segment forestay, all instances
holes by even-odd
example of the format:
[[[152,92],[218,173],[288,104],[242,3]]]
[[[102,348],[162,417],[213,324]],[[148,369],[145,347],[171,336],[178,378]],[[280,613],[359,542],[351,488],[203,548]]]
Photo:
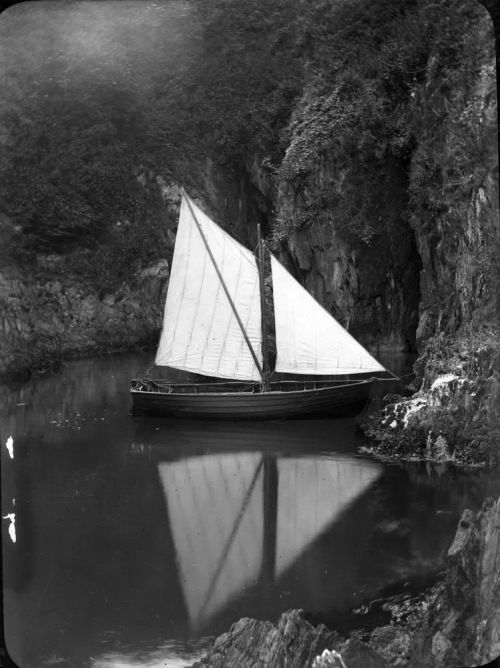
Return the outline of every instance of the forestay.
[[[242,380],[260,380],[260,374],[214,266],[187,202],[183,196],[165,308],[163,328],[155,364],[205,375]],[[227,234],[191,202],[191,206],[202,230],[258,360],[262,364],[261,339],[261,314],[258,270],[253,254]]]
[[[290,373],[334,375],[385,371],[384,367],[361,346],[285,269],[275,258],[271,256],[276,332],[276,346],[277,350],[276,371]]]

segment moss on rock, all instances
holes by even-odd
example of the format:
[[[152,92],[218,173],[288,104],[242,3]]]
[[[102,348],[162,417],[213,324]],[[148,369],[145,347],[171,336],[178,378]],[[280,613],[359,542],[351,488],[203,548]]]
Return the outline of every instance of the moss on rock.
[[[457,338],[438,336],[430,340],[415,365],[415,369],[420,389],[410,398],[390,397],[385,407],[368,418],[362,426],[364,434],[375,442],[365,448],[377,456],[412,460],[453,461],[459,464],[481,466],[498,464],[500,460],[500,344],[495,332],[491,330],[483,333]]]

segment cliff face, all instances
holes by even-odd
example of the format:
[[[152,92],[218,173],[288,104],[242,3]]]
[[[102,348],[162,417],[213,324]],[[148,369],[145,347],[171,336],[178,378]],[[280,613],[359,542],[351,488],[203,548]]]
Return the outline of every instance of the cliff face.
[[[0,269],[0,377],[26,376],[35,370],[53,367],[63,359],[123,350],[156,343],[160,332],[181,197],[181,183],[200,205],[234,236],[251,248],[256,242],[257,221],[266,222],[260,207],[263,202],[245,170],[229,173],[208,159],[193,168],[195,179],[178,168],[176,177],[149,174],[149,185],[157,189],[162,201],[166,231],[162,259],[133,273],[118,287],[111,287],[105,292],[79,273],[68,271],[68,262],[60,255],[38,255],[34,271],[24,271],[22,266],[7,265]]]
[[[500,229],[498,215],[498,155],[495,61],[491,56],[482,62],[477,72],[477,80],[466,94],[458,88],[454,95],[458,109],[449,111],[446,118],[441,118],[441,126],[436,133],[434,145],[430,147],[428,141],[423,141],[413,156],[414,183],[412,195],[415,207],[411,220],[415,235],[418,252],[421,259],[419,321],[417,336],[420,344],[436,333],[454,334],[458,331],[470,331],[479,329],[486,324],[498,325],[500,316],[499,299],[500,275],[496,259],[500,245]],[[422,184],[422,170],[428,167],[428,150],[432,150],[434,169],[440,168],[436,185],[428,190],[428,202],[415,192]],[[486,17],[476,28],[477,39],[487,47],[492,41],[489,35],[490,19]],[[471,165],[475,154],[477,159],[476,166]],[[433,84],[430,73],[428,87]]]
[[[417,336],[420,357],[415,367],[418,392],[412,399],[392,398],[381,413],[371,417],[364,428],[366,433],[378,442],[371,451],[388,457],[428,459],[450,459],[467,464],[498,464],[498,437],[500,430],[500,349],[498,343],[498,329],[500,322],[500,274],[498,262],[500,243],[500,226],[498,216],[498,169],[497,160],[496,89],[494,61],[486,58],[478,69],[478,77],[465,97],[458,87],[455,93],[456,104],[442,116],[432,144],[424,140],[412,157],[413,181],[410,192],[414,206],[411,222],[421,263],[419,317]],[[487,16],[476,27],[474,33],[483,44],[489,27]],[[436,173],[436,185],[424,184],[432,167]],[[433,75],[428,72],[427,88],[433,84]],[[471,168],[474,154],[477,166]]]
[[[421,52],[413,34],[404,42],[405,30],[418,31],[426,20],[424,3],[417,3],[404,17],[388,15],[381,49],[372,43],[374,30],[368,35],[354,72],[345,64],[336,70],[336,60],[345,59],[346,44],[337,48],[320,42],[314,47],[308,83],[291,114],[283,160],[275,167],[274,198],[276,210],[272,227],[275,248],[307,288],[363,343],[393,349],[421,348],[427,339],[439,333],[452,335],[498,321],[500,275],[496,258],[499,250],[497,140],[494,36],[490,17],[477,3],[451,2],[433,17],[438,28],[432,39],[427,24]],[[362,10],[354,9],[350,19],[368,20]],[[446,35],[456,34],[455,43],[445,44]],[[342,22],[342,10],[332,18]],[[329,58],[314,55],[324,49]]]
[[[468,204],[461,219],[440,220],[435,236],[428,236],[423,225],[416,225],[416,234],[418,247],[423,266],[420,278],[421,301],[419,307],[419,324],[416,337],[421,344],[432,335],[441,332],[454,333],[461,327],[469,330],[487,325],[497,325],[500,312],[498,302],[498,274],[492,257],[499,245],[498,206],[498,181],[496,168],[486,174],[482,183],[472,190]],[[491,139],[496,140],[494,132]]]
[[[455,665],[481,665],[499,657],[500,651],[500,500],[490,500],[484,503],[483,510],[476,515],[470,511],[464,511],[453,543],[448,552],[448,566],[444,582],[430,609],[426,627],[417,640],[415,652],[420,659],[419,665],[432,665],[438,668]]]
[[[304,176],[299,187],[292,183],[284,183],[278,197],[278,218],[289,221],[306,220],[297,226],[282,244],[281,255],[310,292],[357,338],[370,347],[392,350],[408,350],[414,348],[419,299],[418,278],[420,263],[412,232],[403,216],[407,186],[399,166],[390,164],[385,175],[380,180],[380,204],[384,217],[383,230],[367,243],[347,237],[337,225],[335,207],[328,201],[336,191],[343,192],[335,152],[328,152],[317,160],[309,173]]]
[[[80,280],[58,275],[53,266],[49,272],[55,276],[51,279],[29,280],[18,271],[10,270],[0,274],[0,376],[5,377],[31,374],[33,370],[52,366],[62,359],[125,349],[149,343],[155,340],[160,327],[163,310],[162,304],[168,279],[168,265],[165,260],[140,272],[133,287],[124,285],[117,292],[100,295]]]

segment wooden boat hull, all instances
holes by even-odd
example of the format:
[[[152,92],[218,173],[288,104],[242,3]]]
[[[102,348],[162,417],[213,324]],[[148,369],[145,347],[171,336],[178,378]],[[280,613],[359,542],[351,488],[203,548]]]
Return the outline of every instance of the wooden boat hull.
[[[268,392],[235,391],[205,392],[177,392],[174,385],[170,391],[158,391],[139,387],[141,382],[133,381],[131,392],[134,414],[147,414],[164,417],[175,417],[209,419],[281,419],[314,416],[345,416],[355,414],[361,410],[369,398],[373,379],[368,379],[346,383],[334,383],[314,389],[292,390],[272,389]]]

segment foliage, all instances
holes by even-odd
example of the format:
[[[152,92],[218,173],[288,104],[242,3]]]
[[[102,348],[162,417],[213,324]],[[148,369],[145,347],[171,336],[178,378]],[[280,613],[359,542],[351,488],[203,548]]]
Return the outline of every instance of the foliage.
[[[479,188],[497,156],[491,150],[495,143],[496,107],[496,96],[494,72],[494,42],[489,19],[484,20],[484,12],[468,3],[453,2],[453,20],[440,21],[441,30],[434,38],[427,66],[425,84],[416,91],[413,103],[413,116],[418,142],[412,157],[410,186],[409,190],[413,223],[428,231],[445,212],[450,224],[463,217],[473,190]]]
[[[311,202],[323,201],[337,230],[353,244],[371,245],[377,236],[387,235],[387,212],[392,209],[383,196],[393,180],[405,177],[405,198],[393,202],[392,213],[402,222],[420,226],[423,211],[432,208],[426,217],[431,225],[437,212],[447,210],[458,200],[465,201],[471,187],[480,183],[491,160],[491,136],[484,124],[484,102],[474,92],[479,71],[485,83],[488,79],[488,64],[493,62],[491,27],[482,8],[464,0],[451,0],[438,4],[430,0],[410,0],[400,3],[377,0],[373,3],[326,1],[303,4],[302,44],[309,56],[304,92],[292,115],[288,129],[289,145],[279,170],[278,187],[281,202],[289,201],[292,193],[299,205],[292,211],[284,207],[273,228],[276,241],[288,237],[293,229],[313,222],[318,214]]]
[[[137,272],[142,268],[152,263],[162,255],[167,244],[165,235],[154,219],[142,218],[140,222],[133,224],[127,221],[108,231],[105,237],[94,247],[84,249],[80,248],[74,250],[64,256],[62,270],[66,273],[73,273],[88,280],[101,297],[106,293],[118,290],[124,284],[133,286]]]
[[[10,142],[8,163],[1,166],[0,175],[4,191],[3,204],[5,213],[26,232],[37,239],[40,248],[57,249],[72,243],[86,243],[110,220],[115,220],[128,215],[133,204],[132,197],[134,176],[130,168],[134,161],[130,150],[118,128],[120,122],[128,126],[127,119],[115,119],[92,99],[86,99],[75,105],[76,92],[52,91],[49,97],[24,108],[25,118],[10,118],[8,129]]]
[[[391,241],[408,221],[431,232],[441,211],[461,215],[469,191],[481,183],[491,140],[491,105],[483,105],[494,93],[473,96],[478,72],[485,87],[491,79],[491,53],[484,49],[487,30],[480,9],[466,0],[406,0],[402,2],[351,0],[246,0],[199,0],[139,3],[46,3],[18,5],[0,19],[0,66],[4,94],[0,103],[0,209],[20,231],[9,246],[14,260],[30,264],[39,253],[72,254],[67,265],[96,278],[99,266],[106,267],[110,282],[119,282],[129,264],[158,258],[166,213],[154,177],[186,181],[202,169],[207,156],[236,171],[256,158],[265,164],[278,195],[274,236],[278,241],[327,212],[334,225],[354,245],[370,246]],[[115,234],[118,222],[126,233]],[[78,256],[76,248],[92,249]]]
[[[169,127],[162,129],[167,144],[175,151],[181,147],[199,158],[207,155],[221,163],[231,166],[241,166],[251,154],[264,151],[279,156],[277,139],[280,130],[288,120],[294,99],[300,91],[303,60],[296,46],[297,6],[295,0],[277,0],[271,5],[263,0],[236,1],[232,0],[218,0],[208,3],[203,0],[193,0],[191,7],[192,28],[189,39],[195,43],[197,51],[183,69],[170,74],[164,87],[164,93],[158,102],[160,113],[170,120]]]
[[[154,154],[151,150],[147,98],[155,84],[155,63],[179,41],[174,29],[177,19],[154,3],[143,3],[142,9],[127,3],[119,12],[99,2],[83,6],[78,3],[39,4],[28,7],[20,5],[1,17],[0,64],[5,94],[0,102],[0,140],[4,149],[0,154],[0,211],[16,234],[10,234],[3,263],[9,259],[34,272],[39,254],[56,252],[68,256],[64,267],[70,272],[81,273],[98,287],[115,285],[138,263],[146,263],[164,254],[163,235],[165,212],[157,184],[151,185],[151,167],[154,163]],[[165,48],[163,38],[170,35],[172,44]]]
[[[191,3],[125,3],[111,8],[102,3],[81,4],[73,2],[15,8],[0,20],[0,64],[6,93],[0,103],[0,139],[5,149],[0,155],[0,210],[21,233],[9,247],[12,260],[32,264],[39,253],[69,254],[66,266],[101,284],[99,266],[107,272],[109,284],[118,282],[130,264],[148,262],[163,252],[159,242],[165,222],[165,211],[155,179],[156,174],[168,179],[177,170],[177,180],[184,180],[208,155],[227,165],[240,164],[251,151],[272,146],[280,128],[285,124],[301,78],[301,60],[295,44],[296,4],[291,0],[278,0],[271,11],[263,0],[245,3],[222,0],[209,4],[196,0]],[[122,234],[115,234],[116,225],[121,225]],[[144,177],[153,186],[144,188]]]

